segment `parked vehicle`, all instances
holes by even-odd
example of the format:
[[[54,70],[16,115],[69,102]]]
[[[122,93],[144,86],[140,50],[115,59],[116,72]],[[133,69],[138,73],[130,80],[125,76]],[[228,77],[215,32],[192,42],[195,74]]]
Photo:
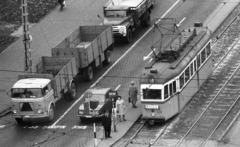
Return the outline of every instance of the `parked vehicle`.
[[[91,80],[93,75],[92,71],[92,67],[100,65],[102,63],[106,64],[110,63],[110,50],[112,50],[113,41],[112,28],[108,26],[80,26],[65,39],[61,43],[57,45],[57,47],[52,49],[52,55],[54,56],[48,57],[46,56],[42,57],[36,67],[36,72],[28,74],[23,75],[19,75],[19,79],[13,86],[11,90],[11,95],[12,111],[13,115],[18,123],[22,123],[24,118],[42,118],[46,117],[51,122],[54,118],[54,109],[57,101],[63,97],[66,97],[72,99],[76,98],[77,87],[76,83],[74,79],[76,75],[83,72],[87,80]]]
[[[132,33],[136,28],[139,22],[141,22],[140,23],[142,27],[146,27],[150,25],[151,21],[151,19],[150,14],[155,2],[155,0],[119,0],[117,1],[111,0],[103,7],[103,11],[104,15],[103,25],[112,25],[114,37],[118,37],[125,38],[125,41],[128,43],[132,41]]]
[[[105,111],[109,111],[110,113],[112,112],[112,108],[115,108],[115,104],[118,96],[118,93],[115,91],[111,90],[111,88],[93,88],[95,89],[90,89],[84,96],[84,103],[79,106],[78,112],[78,116],[82,122],[83,121],[86,119],[101,117],[104,112]]]
[[[187,28],[180,33],[182,34],[172,38],[176,38],[172,42],[162,46],[163,50],[156,53],[152,60],[145,68],[142,74],[140,84],[141,95],[142,111],[142,119],[148,120],[152,124],[156,121],[165,121],[177,114],[182,110],[204,83],[212,73],[213,69],[212,63],[211,40],[212,33],[207,27],[203,27],[201,23],[195,23],[193,28]],[[171,30],[177,30],[174,28]]]

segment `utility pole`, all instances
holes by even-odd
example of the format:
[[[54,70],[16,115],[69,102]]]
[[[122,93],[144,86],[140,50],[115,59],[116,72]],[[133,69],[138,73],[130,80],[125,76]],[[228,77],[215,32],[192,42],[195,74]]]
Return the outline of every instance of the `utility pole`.
[[[29,32],[29,26],[28,17],[27,4],[27,0],[21,0],[22,10],[22,19],[23,27],[24,39],[23,39],[25,55],[25,69],[24,67],[25,72],[29,72],[30,74],[32,71],[32,66],[31,51],[30,44],[32,40],[32,38]]]

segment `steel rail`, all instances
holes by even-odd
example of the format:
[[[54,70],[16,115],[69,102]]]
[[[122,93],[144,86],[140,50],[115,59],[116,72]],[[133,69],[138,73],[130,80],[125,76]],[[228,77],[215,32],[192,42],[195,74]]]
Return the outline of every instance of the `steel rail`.
[[[222,93],[222,89],[225,88],[225,87],[231,79],[235,74],[240,67],[240,64],[239,64],[236,69],[235,69],[231,75],[228,79],[219,90],[217,93],[207,106],[206,108],[200,115],[194,123],[189,129],[186,133],[180,140],[175,147],[178,147],[190,132],[195,126],[199,120],[208,109],[215,100],[220,93],[221,91]]]

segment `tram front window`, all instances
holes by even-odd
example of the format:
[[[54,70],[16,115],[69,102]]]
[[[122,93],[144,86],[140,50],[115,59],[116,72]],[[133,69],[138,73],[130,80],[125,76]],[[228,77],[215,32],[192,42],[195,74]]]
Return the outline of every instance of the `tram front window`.
[[[143,99],[147,100],[150,99],[157,99],[161,100],[161,92],[162,94],[161,89],[143,89]]]

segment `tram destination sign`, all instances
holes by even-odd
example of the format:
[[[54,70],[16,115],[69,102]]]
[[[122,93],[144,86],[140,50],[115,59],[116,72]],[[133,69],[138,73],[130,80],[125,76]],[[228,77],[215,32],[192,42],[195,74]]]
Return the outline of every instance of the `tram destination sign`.
[[[157,105],[145,105],[145,109],[159,109],[159,106]]]

